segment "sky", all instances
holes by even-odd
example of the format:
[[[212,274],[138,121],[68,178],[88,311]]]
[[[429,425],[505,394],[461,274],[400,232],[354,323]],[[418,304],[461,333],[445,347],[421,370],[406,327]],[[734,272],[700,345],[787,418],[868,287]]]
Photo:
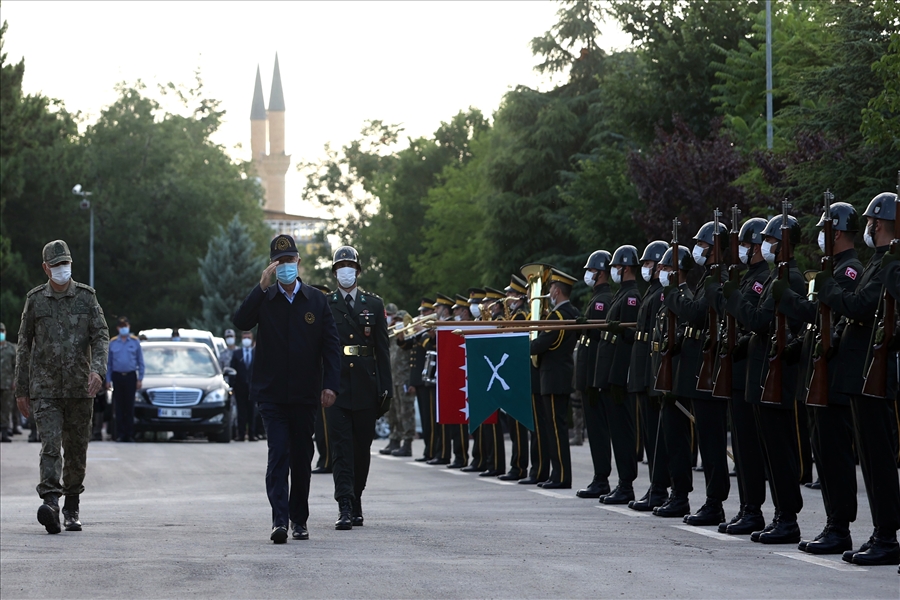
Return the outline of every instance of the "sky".
[[[336,149],[357,137],[366,119],[403,124],[407,137],[428,136],[460,110],[475,106],[489,116],[498,108],[504,93],[518,85],[549,90],[555,82],[533,71],[538,61],[531,53],[528,42],[553,27],[558,6],[552,2],[172,2],[55,2],[2,0],[0,18],[9,23],[3,46],[11,63],[25,58],[24,92],[62,99],[70,112],[81,111],[85,124],[95,121],[101,110],[116,99],[115,84],[143,81],[154,98],[157,84],[175,83],[191,86],[199,68],[206,96],[220,100],[226,113],[223,125],[213,138],[235,159],[250,159],[250,111],[256,68],[260,68],[265,99],[268,104],[274,60],[278,53],[285,99],[286,152],[293,157],[286,179],[286,212],[322,216],[321,211],[299,199],[304,180],[296,170],[297,163],[322,159],[326,142]],[[607,50],[628,47],[630,39],[612,23],[606,29],[599,45]]]

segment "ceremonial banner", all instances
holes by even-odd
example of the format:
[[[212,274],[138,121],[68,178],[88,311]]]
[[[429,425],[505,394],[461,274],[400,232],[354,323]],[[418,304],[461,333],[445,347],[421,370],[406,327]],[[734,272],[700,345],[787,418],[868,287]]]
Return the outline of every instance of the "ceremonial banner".
[[[464,424],[468,422],[468,405],[466,389],[466,366],[465,339],[452,333],[452,328],[438,328],[436,332],[437,338],[436,347],[437,351],[436,384],[437,422],[443,424]]]
[[[466,336],[465,341],[466,370],[468,378],[469,420],[470,432],[475,429],[498,409],[502,409],[529,430],[534,430],[531,391],[530,339],[527,333],[515,334],[493,334]]]

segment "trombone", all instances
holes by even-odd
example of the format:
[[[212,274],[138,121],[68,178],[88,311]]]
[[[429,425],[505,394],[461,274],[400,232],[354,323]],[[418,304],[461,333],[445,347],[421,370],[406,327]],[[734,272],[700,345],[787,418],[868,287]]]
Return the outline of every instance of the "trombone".
[[[405,335],[416,327],[419,326],[423,326],[429,322],[436,319],[436,314],[430,314],[428,315],[421,315],[414,318],[408,323],[400,329],[395,328],[390,331],[388,337],[392,338],[398,335]]]
[[[521,267],[521,272],[528,284],[528,294],[530,301],[530,313],[531,321],[538,321],[542,319],[548,304],[547,299],[550,297],[546,294],[551,273],[551,266],[539,263],[530,263]],[[532,363],[536,368],[538,364],[537,356],[532,356]],[[537,331],[532,331],[530,336],[533,341],[537,336]]]

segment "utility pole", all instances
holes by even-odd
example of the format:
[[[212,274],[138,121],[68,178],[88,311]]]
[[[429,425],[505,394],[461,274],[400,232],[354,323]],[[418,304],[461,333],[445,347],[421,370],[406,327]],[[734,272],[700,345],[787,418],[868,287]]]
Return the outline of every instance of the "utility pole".
[[[767,124],[766,126],[767,142],[767,149],[773,149],[773,104],[772,91],[773,87],[772,68],[772,27],[771,0],[766,0],[766,103]]]
[[[92,203],[87,197],[92,195],[92,192],[82,190],[81,184],[77,184],[72,188],[72,193],[81,197],[80,207],[83,209],[89,209],[90,217],[89,266],[89,283],[90,287],[94,288],[94,217]]]

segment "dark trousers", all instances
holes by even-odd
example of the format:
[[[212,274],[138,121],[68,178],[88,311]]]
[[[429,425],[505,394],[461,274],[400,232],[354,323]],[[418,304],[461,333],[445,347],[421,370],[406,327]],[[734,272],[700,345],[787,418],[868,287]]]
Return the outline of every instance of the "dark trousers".
[[[267,493],[272,510],[272,526],[288,526],[290,522],[306,524],[309,514],[308,503],[313,445],[312,439],[316,406],[312,404],[291,404],[259,403],[259,412],[264,422],[267,433],[268,459],[265,482]],[[290,486],[287,480],[290,474]]]
[[[511,416],[501,411],[500,416],[500,420],[510,437],[512,446],[511,451],[510,467],[508,473],[517,476],[525,477],[527,473],[529,458],[528,447],[528,430]],[[503,440],[502,431],[499,436],[501,443]]]
[[[803,503],[799,485],[800,463],[797,426],[794,409],[762,404],[754,404],[754,409],[761,438],[766,464],[768,468],[770,493],[776,509],[794,516],[802,509]]]
[[[874,525],[888,534],[896,532],[900,527],[900,481],[898,481],[897,458],[893,451],[890,401],[860,396],[853,396],[851,401],[858,452]]]
[[[753,405],[746,402],[744,390],[733,390],[731,399],[732,445],[735,459],[738,485],[741,505],[762,506],[766,498],[766,470],[760,435],[757,428]]]
[[[813,482],[812,473],[814,461],[811,441],[812,437],[812,426],[810,422],[809,416],[803,408],[803,405],[799,403],[795,405],[795,418],[797,425],[798,435],[799,465],[800,469],[799,474],[799,484]]]
[[[730,488],[729,468],[727,462],[727,417],[728,401],[721,399],[693,399],[692,402],[695,419],[695,427],[703,468],[706,486],[706,497],[721,501],[727,500]]]
[[[450,460],[452,451],[453,458],[452,462],[464,466],[468,464],[469,460],[469,439],[468,426],[465,424],[446,424],[442,426],[443,430],[442,434],[443,450],[442,455],[446,460]]]
[[[425,458],[430,459],[437,457],[439,453],[440,443],[440,432],[436,422],[434,396],[435,387],[422,385],[416,387],[416,395],[419,409],[422,431],[422,435],[425,446],[424,453]]]
[[[670,483],[667,460],[667,454],[664,436],[661,430],[661,423],[660,414],[662,398],[657,396],[651,397],[646,393],[637,393],[637,400],[641,426],[650,474],[651,488],[656,491],[664,491],[669,487]]]
[[[535,430],[530,433],[530,450],[531,466],[529,472],[529,477],[539,482],[548,480],[550,475],[549,447],[548,433],[550,425],[541,406],[542,402],[540,395],[532,394],[532,405],[534,416]]]
[[[376,409],[350,410],[333,405],[325,410],[332,448],[333,476],[335,487],[334,498],[350,497],[359,500],[366,485],[371,459],[370,449],[373,440],[376,417]]]
[[[693,490],[692,483],[691,456],[692,427],[690,419],[676,404],[676,400],[686,409],[684,399],[667,394],[665,398],[661,412],[662,426],[668,457],[668,465],[673,493],[685,497]]]
[[[545,415],[545,419],[549,425],[547,435],[550,466],[550,481],[565,484],[571,485],[572,481],[571,462],[568,432],[568,410],[569,394],[551,394],[542,396],[542,407]]]
[[[505,455],[505,444],[502,427],[498,417],[498,422],[494,424],[484,424],[478,429],[481,429],[482,447],[484,454],[483,466],[489,471],[494,472],[504,472],[506,460]]]
[[[483,423],[472,432],[472,465],[477,468],[482,469],[487,469],[486,461],[489,450],[486,446],[486,441],[484,438],[484,430],[485,426]]]
[[[135,372],[123,373],[113,372],[111,378],[113,386],[112,398],[115,408],[116,428],[117,440],[132,440],[134,433],[134,403],[136,388],[137,376]]]
[[[250,440],[256,437],[256,403],[251,400],[249,396],[249,387],[245,386],[236,386],[234,389],[237,411],[238,420],[237,427],[237,440],[243,441],[246,434]]]
[[[619,479],[618,484],[623,490],[631,490],[633,482],[637,476],[637,443],[636,400],[633,395],[626,394],[623,388],[614,393],[609,390],[600,390],[600,404],[605,416],[616,464]]]
[[[807,409],[813,425],[812,448],[817,458],[817,467],[826,515],[838,523],[849,524],[857,519],[857,487],[855,463],[853,452],[854,431],[852,410],[850,406],[831,404],[826,407],[811,407]]]
[[[330,450],[330,442],[328,434],[327,419],[325,412],[325,408],[320,406],[316,411],[315,426],[315,446],[319,456],[315,467],[327,469],[332,468],[332,460]]]
[[[600,390],[596,388],[589,388],[583,391],[583,404],[585,427],[587,432],[593,467],[594,472],[592,482],[607,483],[611,472],[611,465],[612,455],[610,441],[610,430],[606,411],[602,405]]]

